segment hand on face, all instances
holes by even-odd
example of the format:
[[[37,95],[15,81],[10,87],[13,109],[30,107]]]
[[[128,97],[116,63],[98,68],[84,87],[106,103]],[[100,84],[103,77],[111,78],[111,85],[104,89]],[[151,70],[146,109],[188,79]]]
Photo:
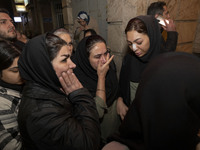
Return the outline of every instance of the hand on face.
[[[62,90],[68,95],[72,92],[81,88],[83,88],[82,84],[80,82],[75,75],[72,70],[68,70],[67,72],[63,72],[61,76],[60,78],[59,76],[59,80],[62,86]]]
[[[164,18],[164,23],[165,21],[166,26],[162,26],[164,30],[169,31],[176,31],[176,27],[172,19],[168,19],[169,23],[168,24]]]
[[[109,65],[112,60],[114,57],[114,55],[111,56],[111,58],[109,53],[107,53],[106,58],[106,63],[104,63],[104,62],[100,60],[97,68],[97,73],[99,77],[105,77],[107,73],[107,72],[109,69]]]

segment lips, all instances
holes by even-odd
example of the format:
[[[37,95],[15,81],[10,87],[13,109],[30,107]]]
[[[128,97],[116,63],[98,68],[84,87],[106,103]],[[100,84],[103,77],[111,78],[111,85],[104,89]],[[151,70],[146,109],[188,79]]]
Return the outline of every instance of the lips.
[[[16,30],[12,28],[7,31],[9,32],[16,33]]]
[[[138,56],[142,55],[141,54],[141,52],[134,53]]]

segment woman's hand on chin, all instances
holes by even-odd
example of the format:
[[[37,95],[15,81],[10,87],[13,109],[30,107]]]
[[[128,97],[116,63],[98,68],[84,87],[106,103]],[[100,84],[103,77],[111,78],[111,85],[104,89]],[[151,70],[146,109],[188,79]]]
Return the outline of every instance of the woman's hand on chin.
[[[59,78],[59,80],[62,86],[62,90],[68,95],[72,92],[81,88],[83,88],[82,84],[80,82],[75,75],[72,70],[68,70],[67,72],[63,72],[62,74]]]

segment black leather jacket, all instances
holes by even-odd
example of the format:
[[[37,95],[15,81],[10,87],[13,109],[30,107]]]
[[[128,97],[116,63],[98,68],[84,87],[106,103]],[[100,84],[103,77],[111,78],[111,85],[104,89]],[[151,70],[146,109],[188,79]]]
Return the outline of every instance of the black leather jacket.
[[[96,150],[99,148],[100,136],[100,131],[98,114],[96,108],[94,100],[87,90],[88,89],[83,88],[75,91],[71,93],[68,97],[54,92],[44,88],[38,84],[34,83],[27,83],[23,90],[23,94],[22,99],[19,110],[18,119],[19,126],[22,138],[23,145],[23,149],[34,150],[60,150],[64,149],[75,150]]]

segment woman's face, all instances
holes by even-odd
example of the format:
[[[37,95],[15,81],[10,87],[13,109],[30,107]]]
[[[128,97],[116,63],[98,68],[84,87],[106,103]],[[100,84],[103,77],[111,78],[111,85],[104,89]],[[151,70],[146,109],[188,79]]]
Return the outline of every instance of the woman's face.
[[[148,51],[150,47],[150,43],[148,35],[143,33],[138,33],[137,31],[133,30],[132,31],[128,31],[126,35],[128,44],[130,48],[136,55],[136,56],[141,57],[145,55]]]
[[[69,70],[73,70],[76,66],[71,60],[71,52],[70,48],[66,45],[62,47],[55,58],[52,60],[52,64],[58,78],[61,77],[62,72],[67,72]]]
[[[107,62],[106,57],[108,52],[106,47],[105,43],[101,42],[97,42],[99,43],[96,43],[92,49],[91,49],[89,57],[89,61],[92,67],[96,70],[97,70],[98,65],[101,61],[102,64],[105,64]]]
[[[19,57],[16,57],[13,62],[11,66],[9,68],[2,70],[2,74],[1,79],[2,80],[7,83],[12,84],[19,84],[17,85],[23,84],[23,81],[20,76],[17,62],[18,62]]]
[[[72,40],[69,34],[65,33],[64,34],[60,34],[59,37],[66,42],[68,47],[72,54],[73,46]]]
[[[78,22],[80,25],[85,27],[87,24],[87,22],[85,20],[81,19],[79,19]]]

